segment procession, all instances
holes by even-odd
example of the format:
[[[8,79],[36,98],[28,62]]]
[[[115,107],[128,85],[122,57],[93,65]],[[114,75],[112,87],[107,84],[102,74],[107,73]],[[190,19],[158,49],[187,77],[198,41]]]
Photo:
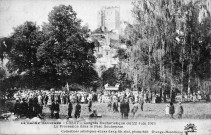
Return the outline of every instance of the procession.
[[[5,119],[9,120],[11,117],[11,112],[13,116],[13,120],[34,119],[34,118],[42,120],[49,119],[60,119],[60,108],[66,108],[65,115],[64,119],[79,119],[82,109],[89,116],[85,116],[90,119],[95,118],[102,118],[104,114],[99,114],[96,112],[100,111],[96,109],[95,104],[105,104],[108,110],[113,113],[117,113],[121,115],[121,119],[128,119],[129,114],[132,118],[136,117],[137,119],[136,113],[145,111],[145,104],[154,104],[159,103],[158,96],[153,93],[147,92],[144,95],[142,91],[137,93],[131,91],[128,89],[122,92],[107,91],[103,94],[94,92],[91,93],[78,91],[69,92],[69,93],[62,91],[55,91],[53,88],[49,90],[18,90],[14,95],[15,102],[14,106],[8,116],[5,114]],[[184,112],[184,109],[180,101],[175,105],[171,102],[170,104],[166,104],[166,107],[161,109],[165,109],[165,117],[170,119],[174,119],[174,114],[176,119],[181,119]],[[50,114],[46,115],[46,109]],[[45,112],[42,111],[45,110]]]
[[[10,3],[3,0],[3,4],[1,5],[3,17],[0,29],[0,121],[36,120],[40,121],[79,120],[103,120],[107,119],[116,120],[140,120],[153,119],[175,121],[198,119],[203,120],[211,119],[211,23],[211,4],[209,0],[203,0],[199,2],[195,0],[134,0],[110,2],[102,0],[102,2],[92,1],[93,6],[86,6],[91,3],[84,1],[64,1],[37,3],[22,2],[18,4],[13,1]],[[14,12],[20,8],[24,9],[19,12]]]

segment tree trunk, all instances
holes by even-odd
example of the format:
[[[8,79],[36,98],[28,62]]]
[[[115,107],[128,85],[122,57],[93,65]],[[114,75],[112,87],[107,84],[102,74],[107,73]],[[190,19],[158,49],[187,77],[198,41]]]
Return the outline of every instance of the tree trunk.
[[[192,59],[191,61],[192,57],[191,59],[192,53],[192,46],[191,48],[190,61],[190,63],[188,69],[189,78],[188,81],[188,102],[190,99],[190,87],[191,75],[192,63]]]
[[[183,84],[184,72],[183,67],[184,69],[184,62],[183,58],[184,50],[183,43],[182,46],[182,73],[181,86],[181,102],[183,102],[183,93],[184,85]]]
[[[173,86],[172,88],[173,82],[172,83],[173,75],[173,66],[172,57],[172,53],[171,56],[171,73],[172,77],[170,79],[170,86],[171,84],[170,89],[170,99],[172,103],[173,98],[172,93],[173,95]]]
[[[189,100],[190,98],[190,75],[189,73],[188,85],[188,101],[191,101]]]
[[[162,58],[162,49],[161,47],[161,52],[159,56],[160,66],[159,64],[160,68],[160,80],[163,76],[162,63],[161,56]],[[161,89],[163,89],[163,85],[161,84],[160,88],[161,86]],[[162,92],[162,94],[161,97],[163,94]],[[162,46],[163,46],[163,45],[162,44]]]
[[[163,96],[163,91],[161,87],[160,90],[160,95],[161,101]]]
[[[163,97],[165,103],[166,101],[166,90],[164,88],[163,93]]]
[[[210,69],[210,73],[208,74],[210,74],[209,78],[211,79],[211,45],[209,46],[210,48],[210,66],[209,64]]]

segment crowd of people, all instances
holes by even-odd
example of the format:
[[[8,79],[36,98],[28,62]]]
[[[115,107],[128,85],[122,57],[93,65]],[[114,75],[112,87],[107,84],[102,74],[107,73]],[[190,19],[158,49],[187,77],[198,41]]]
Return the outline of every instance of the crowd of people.
[[[72,102],[78,101],[82,103],[88,103],[89,98],[90,99],[93,99],[93,101],[97,101],[97,97],[96,93],[79,92],[73,91],[69,92],[61,91],[56,91],[53,89],[49,90],[51,91],[45,90],[20,90],[14,94],[14,98],[19,100],[24,98],[24,99],[28,100],[30,99],[37,98],[39,104],[41,104],[47,106],[47,105],[51,105],[53,101],[58,101],[59,104],[67,104],[71,101]]]
[[[17,92],[14,96],[16,98],[16,102],[14,108],[14,114],[18,116],[18,118],[25,117],[29,118],[38,117],[42,119],[44,116],[42,112],[43,108],[45,107],[49,108],[50,112],[50,117],[52,118],[59,119],[60,117],[59,112],[60,114],[60,104],[68,104],[67,118],[80,118],[81,110],[81,103],[86,103],[88,108],[87,112],[92,112],[89,117],[98,117],[96,109],[92,109],[92,102],[97,102],[101,103],[106,101],[108,105],[108,110],[113,111],[115,114],[120,112],[122,119],[127,119],[130,112],[134,118],[139,109],[139,106],[141,111],[144,111],[144,103],[151,103],[155,102],[156,98],[156,94],[149,92],[151,91],[145,92],[140,92],[134,93],[128,90],[120,92],[107,92],[101,93],[89,92],[91,93],[83,92],[75,92],[77,91],[72,92],[56,91],[52,89],[50,91],[38,90],[33,91],[31,90],[21,90]],[[170,103],[170,107],[168,104],[166,107],[166,114],[173,118],[175,111],[173,103]],[[182,118],[182,115],[184,111],[181,102],[178,108],[180,110],[178,114],[178,118]],[[73,110],[75,111],[73,116]]]
[[[179,95],[180,98],[183,97],[183,101],[188,101],[195,102],[203,100],[202,99],[202,95],[204,95],[200,93],[200,91],[196,92],[193,93],[192,95],[192,92],[189,96],[185,93],[184,92],[183,96]],[[177,99],[180,100],[182,99]]]
[[[118,96],[119,93],[115,93],[111,94],[110,99],[108,103],[108,108],[111,108],[108,110],[112,110],[113,107],[113,112],[119,112],[118,107],[118,102],[120,102],[120,112],[123,119],[127,119],[130,112],[132,113],[132,117],[136,117],[135,116],[138,111],[140,105],[141,112],[142,111],[144,111],[144,103],[153,103],[156,102],[158,96],[156,94],[156,97],[153,93],[147,92],[144,93],[142,92],[134,94],[131,92],[127,92],[123,91],[125,92],[120,92],[120,95],[122,96]],[[181,119],[184,112],[184,110],[181,102],[179,102],[179,103],[176,110],[178,111],[176,112],[174,106],[172,102],[170,102],[170,104],[166,106],[166,115],[169,115],[171,119],[172,117],[174,120],[174,114],[176,113],[178,117],[180,119]],[[130,108],[130,104],[132,104],[131,106]],[[154,102],[153,101],[154,99]]]
[[[61,104],[68,104],[68,118],[72,118],[73,103],[77,103],[75,108],[75,118],[79,118],[80,117],[81,107],[80,103],[88,103],[89,112],[91,112],[92,102],[93,101],[97,101],[97,98],[96,93],[77,92],[75,91],[73,92],[55,91],[52,88],[50,91],[44,90],[20,90],[16,93],[14,95],[15,100],[16,98],[16,102],[13,110],[15,115],[19,117],[26,117],[30,118],[37,117],[42,118],[42,113],[43,107],[49,107],[49,109],[51,113],[51,118],[54,118],[59,119],[60,105]]]

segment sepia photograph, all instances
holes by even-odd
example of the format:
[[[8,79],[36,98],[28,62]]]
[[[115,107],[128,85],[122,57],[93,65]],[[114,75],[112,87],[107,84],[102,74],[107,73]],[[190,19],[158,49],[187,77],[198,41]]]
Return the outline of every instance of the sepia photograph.
[[[143,134],[148,135],[211,135],[211,0],[0,0],[0,134],[50,134],[65,135],[69,134],[118,135],[139,135]]]

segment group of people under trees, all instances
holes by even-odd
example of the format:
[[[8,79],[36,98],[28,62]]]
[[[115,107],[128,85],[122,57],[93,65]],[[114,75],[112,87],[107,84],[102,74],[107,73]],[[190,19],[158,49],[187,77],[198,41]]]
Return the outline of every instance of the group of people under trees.
[[[29,118],[37,117],[41,119],[43,119],[42,111],[43,107],[43,106],[38,104],[37,99],[36,97],[32,99],[29,99],[29,102],[26,102],[25,98],[24,100],[23,98],[21,102],[18,100],[17,99],[13,110],[15,115],[19,117],[18,118],[26,117]],[[58,119],[61,117],[59,116],[60,110],[60,105],[58,101],[58,99],[56,102],[52,101],[52,104],[48,106],[50,110],[50,115],[52,119]],[[81,106],[80,102],[77,101],[76,106],[75,104],[75,109],[74,118],[80,118],[81,110]],[[90,112],[94,111],[92,112],[94,113],[90,114],[90,117],[96,117],[98,116],[96,112],[96,110],[92,110],[92,101],[93,100],[89,99],[88,104],[88,111]],[[66,118],[73,118],[72,114],[74,106],[74,104],[70,101],[68,104],[68,111],[67,113],[68,117]]]
[[[60,110],[60,104],[68,104],[68,113],[67,111],[68,118],[80,118],[81,110],[81,94],[80,94],[76,92],[69,94],[66,102],[61,102],[59,95],[61,95],[61,93],[57,94],[54,93],[56,92],[49,92],[48,94],[42,93],[40,93],[40,91],[35,92],[33,90],[31,94],[30,92],[23,98],[18,98],[16,101],[14,108],[14,112],[18,117],[22,117],[24,116],[30,118],[36,117],[43,118],[42,112],[43,108],[43,106],[48,107],[49,107],[50,113],[50,117],[53,118],[58,119],[61,117],[59,116]],[[151,93],[146,94],[144,95],[143,93],[139,93],[139,95],[135,95],[124,91],[125,92],[115,92],[107,94],[105,94],[109,97],[108,104],[108,108],[109,110],[113,110],[114,113],[120,112],[123,119],[127,119],[131,111],[133,118],[137,112],[139,108],[139,105],[142,111],[144,110],[143,105],[144,107],[144,103],[151,102],[151,98],[148,98],[151,96],[144,96],[147,95],[151,95]],[[93,116],[97,116],[96,110],[92,110],[92,102],[97,101],[102,102],[102,98],[103,94],[98,94],[97,96],[93,96],[94,94],[89,93],[86,99],[88,103],[87,105],[88,109],[88,112],[93,112],[90,116],[95,117]],[[174,107],[171,102],[169,106],[165,107],[167,108],[168,112],[166,110],[166,114],[170,114],[171,118],[173,118],[173,114],[175,113]],[[180,103],[180,110],[181,110],[178,116],[180,116],[177,118],[181,118],[183,113],[183,108]],[[75,108],[74,116],[72,116],[73,108]],[[132,105],[130,108],[130,103],[132,103]]]
[[[136,117],[135,116],[138,111],[140,105],[140,107],[141,111],[145,111],[143,109],[144,101],[142,100],[136,102],[132,102],[132,104],[130,108],[130,103],[128,97],[127,99],[126,97],[122,99],[120,103],[120,107],[118,104],[118,101],[114,101],[112,105],[111,101],[109,104],[108,102],[108,107],[110,111],[112,107],[114,113],[118,112],[122,113],[121,114],[122,119],[127,119],[129,115],[130,112],[132,115],[132,117]],[[176,110],[172,102],[171,101],[169,105],[166,105],[166,109],[165,109],[167,117],[168,115],[169,117],[174,119],[174,114],[176,113],[178,117],[178,119],[181,119],[183,114],[184,114],[184,110],[181,102],[178,103],[177,109]],[[120,109],[120,111],[118,110]],[[119,109],[118,108],[119,106]]]
[[[44,106],[45,107],[49,107],[50,113],[51,118],[59,119],[60,105],[61,104],[68,104],[68,118],[72,118],[72,113],[74,106],[73,108],[73,103],[77,102],[76,106],[75,107],[75,112],[74,116],[75,118],[79,118],[80,117],[81,109],[81,104],[80,106],[82,96],[76,92],[73,92],[69,94],[66,94],[65,98],[61,99],[60,95],[64,94],[62,93],[64,92],[59,93],[59,94],[52,91],[47,94],[45,92],[37,91],[30,91],[26,90],[28,91],[19,91],[13,96],[16,98],[16,102],[13,109],[14,114],[18,116],[18,118],[24,117],[31,118],[36,117],[43,118],[42,111]],[[91,112],[92,110],[92,101],[94,101],[96,100],[94,94],[86,94],[88,95],[86,99],[88,103],[88,111]]]
[[[51,91],[45,90],[20,90],[15,93],[14,98],[18,99],[21,98],[25,98],[27,100],[31,98],[37,97],[39,104],[42,104],[46,106],[49,105],[51,105],[54,100],[54,102],[58,101],[59,104],[68,104],[69,102],[74,100],[75,102],[76,100],[79,101],[81,103],[88,103],[88,101],[90,98],[94,100],[92,101],[97,101],[97,94],[93,92],[86,92],[68,91],[56,91],[53,89],[49,90]]]
[[[30,99],[29,99],[28,103],[24,97],[21,101],[17,99],[13,110],[15,115],[17,115],[19,117],[26,117],[30,118],[37,117],[37,116],[41,118],[43,116],[41,115],[42,113],[43,106],[39,104],[37,99],[36,98]]]

